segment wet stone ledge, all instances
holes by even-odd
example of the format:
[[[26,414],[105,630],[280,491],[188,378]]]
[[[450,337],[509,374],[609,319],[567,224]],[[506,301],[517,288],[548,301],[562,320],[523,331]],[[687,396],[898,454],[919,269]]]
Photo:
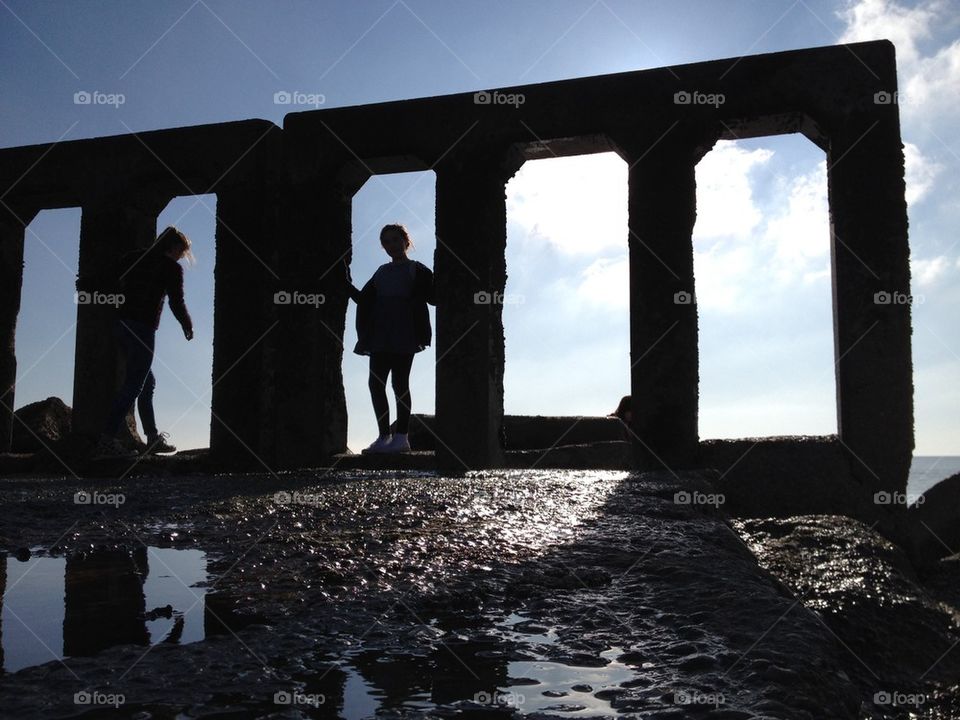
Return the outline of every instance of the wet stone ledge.
[[[11,553],[36,547],[57,557],[103,547],[134,549],[142,546],[202,549],[208,557],[207,609],[223,621],[223,628],[192,644],[119,645],[96,654],[23,669],[0,680],[0,707],[13,718],[80,717],[93,708],[75,705],[76,693],[124,696],[117,716],[147,718],[264,717],[572,717],[623,715],[648,718],[862,718],[869,688],[859,685],[850,654],[829,627],[781,581],[761,566],[721,511],[720,499],[702,474],[507,470],[447,478],[424,472],[336,472],[127,478],[123,483],[55,478],[0,481],[0,543]],[[76,505],[79,492],[124,493],[124,503]]]

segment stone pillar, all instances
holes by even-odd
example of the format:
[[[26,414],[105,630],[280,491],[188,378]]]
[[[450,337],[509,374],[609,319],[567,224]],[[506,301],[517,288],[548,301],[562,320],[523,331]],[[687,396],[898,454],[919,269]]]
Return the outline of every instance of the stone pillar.
[[[276,198],[258,182],[220,189],[217,194],[216,254],[214,300],[214,320],[210,450],[212,459],[221,466],[259,470],[272,469],[273,465],[264,437],[272,419],[270,415],[273,378],[269,362],[270,348],[276,328],[271,309],[275,282],[275,236],[277,219]]]
[[[12,211],[0,205],[0,452],[9,452],[11,448],[15,405],[15,389],[17,370],[15,343],[17,320],[21,302],[25,228],[35,213],[26,214]]]
[[[437,167],[436,196],[436,222],[437,244],[435,260],[436,298],[436,420],[438,468],[447,473],[498,467],[504,462],[500,439],[503,411],[504,340],[501,302],[506,280],[505,254],[506,234],[505,182],[509,175],[494,158],[453,154]]]
[[[910,303],[910,280],[903,156],[896,106],[872,106],[868,113],[847,118],[845,123],[831,132],[828,156],[828,182],[831,225],[838,428],[840,439],[849,456],[852,474],[868,490],[904,491],[914,446]]]
[[[132,250],[148,246],[156,239],[156,217],[170,198],[160,197],[127,196],[102,198],[84,203],[82,207],[79,250],[78,287],[90,290],[111,290],[100,285],[101,280],[110,275],[119,257]],[[111,305],[78,303],[74,375],[72,427],[75,434],[92,438],[101,433],[122,374],[114,334],[115,310]]]
[[[629,237],[631,357],[631,393],[633,401],[634,454],[636,467],[654,469],[688,467],[695,464],[698,446],[698,324],[694,282],[692,232],[696,217],[695,155],[692,146],[671,142],[669,138],[655,142],[660,133],[630,143],[628,215]]]
[[[347,450],[347,414],[342,372],[343,346],[347,300],[344,265],[350,261],[352,206],[350,193],[333,181],[299,183],[284,189],[284,230],[280,239],[278,293],[283,302],[274,305],[275,316],[279,324],[276,331],[276,420],[275,455],[280,467],[316,466],[329,463],[332,456]]]
[[[4,552],[0,557],[0,669],[5,668],[5,660],[2,639],[3,623],[2,625],[3,611],[3,601],[7,591],[7,570],[8,556]]]

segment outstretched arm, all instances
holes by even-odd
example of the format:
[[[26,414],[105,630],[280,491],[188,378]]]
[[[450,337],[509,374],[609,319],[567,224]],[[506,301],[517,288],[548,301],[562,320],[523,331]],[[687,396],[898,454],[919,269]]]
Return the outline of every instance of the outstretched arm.
[[[352,279],[349,266],[344,258],[343,265],[343,271],[344,273],[343,278],[347,291],[348,297],[358,303],[359,303],[362,292],[352,284]]]
[[[167,293],[169,300],[170,309],[182,327],[185,336],[188,341],[192,339],[194,334],[193,329],[192,320],[185,304],[183,282],[183,268],[177,263],[175,263],[176,270],[170,274],[167,287]]]
[[[432,305],[436,305],[435,296],[435,283],[434,274],[429,268],[422,264],[419,264],[419,276],[418,280],[419,286],[419,291],[424,301]]]

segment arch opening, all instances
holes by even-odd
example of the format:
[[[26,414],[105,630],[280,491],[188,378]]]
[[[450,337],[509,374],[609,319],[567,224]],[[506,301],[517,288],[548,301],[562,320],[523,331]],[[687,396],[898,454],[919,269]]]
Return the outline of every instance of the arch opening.
[[[694,231],[694,266],[699,327],[700,394],[699,435],[701,439],[836,434],[837,414],[830,237],[825,154],[802,135],[793,134],[731,141],[721,140],[697,165],[697,219]]]
[[[354,286],[361,289],[381,265],[391,261],[378,240],[380,231],[385,224],[400,223],[407,228],[414,245],[408,256],[433,270],[437,242],[435,228],[435,173],[431,170],[375,174],[363,184],[353,197],[350,270]],[[371,443],[379,433],[368,387],[369,357],[352,352],[357,341],[356,326],[356,304],[350,301],[347,308],[344,336],[343,378],[348,417],[347,442],[349,448],[357,452]],[[410,377],[411,407],[413,414],[433,415],[435,411],[436,318],[434,308],[429,306],[433,338],[431,346],[416,354]],[[387,392],[391,423],[397,418],[394,395],[388,379]]]
[[[621,397],[630,394],[629,283],[627,209],[627,164],[614,152],[528,160],[507,184],[507,283],[502,301],[505,342],[504,408],[507,415],[604,416],[614,412]]]

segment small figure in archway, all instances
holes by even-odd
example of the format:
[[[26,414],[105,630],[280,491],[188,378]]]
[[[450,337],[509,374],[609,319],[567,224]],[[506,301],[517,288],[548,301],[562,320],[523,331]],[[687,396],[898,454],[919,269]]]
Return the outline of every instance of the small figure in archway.
[[[433,272],[424,265],[406,256],[413,243],[406,228],[400,224],[389,224],[380,231],[380,242],[392,262],[381,265],[361,290],[355,289],[346,268],[346,279],[349,295],[358,305],[356,321],[358,340],[353,352],[370,356],[369,388],[380,435],[363,453],[397,453],[411,450],[408,435],[411,406],[409,379],[414,355],[431,344],[432,334],[427,304],[435,304]],[[397,417],[395,428],[391,435],[386,387],[387,374],[392,375],[392,384],[396,399]]]
[[[632,408],[632,398],[629,394],[622,397],[615,411],[608,417],[617,417],[623,424],[623,435],[624,439],[629,439],[633,413]]]
[[[94,457],[125,456],[130,454],[116,437],[135,400],[146,437],[145,453],[172,453],[177,449],[168,442],[169,435],[157,431],[153,405],[155,381],[151,368],[154,355],[155,337],[160,322],[165,296],[169,299],[170,308],[182,328],[185,337],[189,342],[193,337],[193,325],[184,300],[182,257],[192,263],[191,242],[182,232],[171,226],[162,231],[150,248],[129,253],[121,259],[120,287],[124,301],[118,306],[115,333],[124,358],[125,378],[113,401],[105,426],[94,452]]]

